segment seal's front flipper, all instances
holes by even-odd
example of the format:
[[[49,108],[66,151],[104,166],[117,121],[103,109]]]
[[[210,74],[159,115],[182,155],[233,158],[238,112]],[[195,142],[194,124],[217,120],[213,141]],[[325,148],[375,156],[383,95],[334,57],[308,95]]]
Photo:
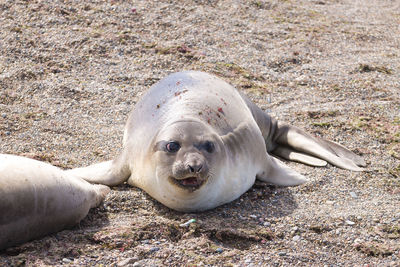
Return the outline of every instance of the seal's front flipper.
[[[119,157],[115,159],[116,160],[103,162],[91,165],[87,167],[77,168],[65,171],[68,173],[81,178],[91,183],[105,185],[110,186],[114,186],[122,183],[128,179],[130,175],[130,169],[126,166],[122,157]]]
[[[266,159],[263,170],[257,175],[257,179],[266,182],[277,185],[284,186],[294,186],[302,184],[308,180],[302,175],[285,165],[284,163],[277,159],[266,154]]]
[[[284,147],[291,151],[319,158],[341,168],[356,171],[363,171],[361,167],[365,166],[364,160],[359,156],[339,144],[314,137],[300,129],[296,127],[287,125],[282,125],[277,122],[277,126],[272,139],[276,145],[276,149],[272,149],[270,153],[275,154],[274,150],[278,149],[276,154],[279,155],[279,148]]]

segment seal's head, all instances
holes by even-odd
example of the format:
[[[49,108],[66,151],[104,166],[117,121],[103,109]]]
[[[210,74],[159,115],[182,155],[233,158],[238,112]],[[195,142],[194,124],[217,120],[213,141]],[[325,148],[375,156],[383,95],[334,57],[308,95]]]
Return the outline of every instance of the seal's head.
[[[221,181],[221,174],[223,173],[226,159],[226,154],[223,142],[221,138],[211,126],[201,121],[185,119],[168,124],[159,131],[152,143],[151,166],[148,170],[152,171],[151,181],[145,189],[149,194],[167,206],[176,210],[187,211],[196,211],[206,209],[213,205],[212,200],[218,197],[223,189],[220,185]]]
[[[158,134],[154,147],[154,157],[156,169],[156,173],[158,180],[166,181],[177,190],[189,193],[199,190],[208,183],[214,176],[216,167],[221,160],[222,144],[221,138],[202,122],[191,120],[182,120],[169,125]]]

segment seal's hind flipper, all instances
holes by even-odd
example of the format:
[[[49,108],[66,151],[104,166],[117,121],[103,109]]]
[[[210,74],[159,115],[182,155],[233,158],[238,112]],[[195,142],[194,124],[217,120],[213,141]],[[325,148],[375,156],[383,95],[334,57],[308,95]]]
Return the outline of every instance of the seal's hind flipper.
[[[324,160],[338,167],[354,171],[364,171],[360,166],[365,166],[364,162],[359,156],[347,149],[335,143],[314,137],[300,129],[296,127],[287,125],[281,125],[277,123],[276,131],[273,136],[272,141],[279,147],[287,147],[302,154],[314,156]],[[270,150],[273,155],[275,150]]]
[[[339,144],[329,141],[314,137],[302,130],[296,127],[282,124],[278,122],[263,111],[242,94],[242,98],[246,103],[260,129],[265,141],[268,153],[279,156],[286,159],[296,161],[315,166],[324,166],[324,161],[341,168],[356,171],[362,171],[365,164],[364,160],[359,156]],[[321,159],[322,161],[315,160],[315,158]]]
[[[284,147],[278,146],[278,147],[274,149],[273,154],[287,160],[303,163],[312,166],[322,167],[327,165],[327,162],[325,161],[312,156],[297,152],[286,147]]]
[[[322,140],[328,144],[330,148],[332,148],[335,152],[335,153],[341,157],[345,157],[351,159],[357,166],[364,167],[366,166],[366,164],[363,158],[360,156],[350,151],[346,148],[339,144],[328,140]]]

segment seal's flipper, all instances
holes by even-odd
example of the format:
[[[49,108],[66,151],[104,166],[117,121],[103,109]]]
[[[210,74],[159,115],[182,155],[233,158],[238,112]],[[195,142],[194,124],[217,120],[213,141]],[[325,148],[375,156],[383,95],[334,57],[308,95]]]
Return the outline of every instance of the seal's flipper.
[[[294,186],[302,184],[308,180],[302,175],[287,166],[279,160],[271,156],[267,155],[266,154],[267,158],[265,162],[264,170],[257,175],[257,179],[266,182],[277,185],[284,186]]]
[[[91,204],[91,208],[93,208],[99,206],[101,202],[105,199],[106,195],[110,192],[110,188],[107,186],[99,184],[94,184],[96,185],[92,185],[96,194],[96,198],[94,200]]]
[[[356,171],[363,171],[361,167],[365,166],[364,160],[359,156],[342,146],[336,143],[314,137],[302,130],[296,127],[282,124],[278,122],[263,111],[257,106],[249,100],[246,96],[242,95],[243,100],[245,101],[261,131],[264,138],[269,153],[277,155],[289,160],[292,160],[315,166],[324,166],[322,161],[318,162],[310,158],[309,156],[315,157],[321,159],[341,168]]]
[[[345,169],[356,171],[362,171],[364,170],[358,166],[365,166],[364,161],[357,155],[343,147],[335,143],[314,137],[298,128],[293,126],[285,125],[281,125],[277,122],[276,132],[274,133],[273,140],[277,145],[278,147],[283,146],[295,151],[308,155],[314,156],[324,160],[338,167]],[[273,155],[275,150],[270,150]]]
[[[130,171],[125,165],[125,161],[119,157],[112,161],[107,161],[91,165],[87,167],[77,168],[65,171],[68,173],[81,178],[91,183],[100,184],[110,186],[114,186],[122,183],[128,179],[130,175]]]
[[[328,143],[329,147],[335,151],[335,153],[341,157],[345,157],[351,159],[357,166],[364,167],[366,166],[366,164],[364,160],[361,156],[357,155],[346,148],[339,144],[328,140],[324,140],[324,142]]]
[[[327,165],[327,162],[318,158],[304,154],[297,152],[285,147],[278,147],[274,149],[273,154],[280,157],[288,160],[302,163],[313,166],[322,167]]]

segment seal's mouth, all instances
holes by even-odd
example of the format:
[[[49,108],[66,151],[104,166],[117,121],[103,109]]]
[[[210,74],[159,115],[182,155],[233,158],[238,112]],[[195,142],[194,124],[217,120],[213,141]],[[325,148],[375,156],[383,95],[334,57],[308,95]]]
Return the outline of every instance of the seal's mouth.
[[[204,184],[205,181],[206,180],[198,177],[189,177],[181,179],[177,179],[173,177],[170,177],[170,180],[175,184],[182,188],[192,191],[194,191],[198,189]]]

